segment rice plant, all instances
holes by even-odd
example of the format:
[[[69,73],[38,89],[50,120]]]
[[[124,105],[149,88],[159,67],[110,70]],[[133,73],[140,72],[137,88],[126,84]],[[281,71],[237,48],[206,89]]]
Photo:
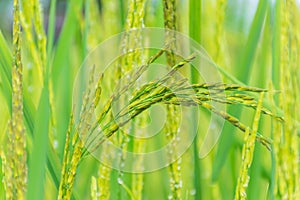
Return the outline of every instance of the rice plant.
[[[211,1],[191,0],[148,0],[54,0],[44,1],[15,0],[0,2],[0,130],[1,134],[0,165],[0,199],[137,199],[300,199],[300,159],[299,155],[300,117],[298,112],[300,99],[299,64],[300,26],[297,20],[300,15],[300,5],[298,0],[261,0],[255,1],[215,0]]]

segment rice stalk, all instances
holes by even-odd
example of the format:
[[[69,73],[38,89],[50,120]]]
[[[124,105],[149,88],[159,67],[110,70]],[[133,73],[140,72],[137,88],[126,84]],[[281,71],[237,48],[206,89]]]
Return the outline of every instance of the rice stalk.
[[[139,49],[142,45],[142,39],[141,30],[144,26],[145,4],[145,0],[130,0],[128,3],[128,12],[125,25],[125,30],[126,32],[124,36],[121,48],[122,52],[125,53],[121,59],[118,64],[118,76],[123,77],[127,73],[141,65],[144,61],[145,56],[143,50]],[[141,120],[145,117],[143,116],[137,119],[139,121],[135,124],[128,125],[131,127],[126,128],[125,133],[120,133],[121,135],[119,143],[122,150],[122,154],[120,158],[120,165],[124,166],[126,155],[127,150],[130,139],[127,133],[135,134],[132,130],[138,130],[135,126]],[[132,195],[141,198],[143,185],[143,174],[134,174],[132,177]],[[140,140],[133,140],[133,146],[134,150],[142,150],[143,145]],[[122,180],[120,185],[128,192],[127,186],[125,187],[124,179],[124,175],[121,169],[118,176],[118,180]],[[120,100],[121,104],[123,104],[127,101],[128,97],[124,95]],[[121,85],[125,85],[130,81],[126,78],[122,80]],[[142,164],[140,161],[134,164]]]
[[[142,40],[140,30],[144,25],[144,12],[145,0],[130,0],[129,2],[128,15],[126,20],[125,29],[126,32],[123,39],[122,47],[122,52],[126,53],[123,58],[119,64],[119,70],[121,74],[121,75],[125,74],[130,71],[136,66],[139,66],[143,61],[142,54],[143,52],[139,49],[137,48],[141,47],[141,44]]]
[[[164,20],[164,26],[166,29],[165,33],[166,33],[165,40],[166,44],[170,44],[169,49],[166,53],[167,62],[169,66],[174,66],[176,62],[176,57],[174,53],[176,49],[176,40],[175,31],[177,30],[176,7],[176,0],[163,0]],[[177,142],[181,141],[178,134],[179,125],[180,121],[178,108],[172,105],[167,105],[167,120],[165,124],[165,128],[166,136],[168,141],[176,141],[171,143],[173,144],[168,151],[168,156],[170,160],[174,160],[174,155],[177,155],[176,150]],[[170,184],[171,192],[168,198],[171,199],[181,199],[182,178],[181,177],[181,158],[179,158],[174,162],[170,162],[170,165],[168,167],[170,179]]]
[[[70,150],[71,132],[73,132],[74,120],[73,115],[71,115],[70,123],[66,135],[66,139],[64,151],[64,155],[62,167],[60,184],[59,188],[58,199],[66,199],[70,198],[70,193],[67,197],[65,190],[68,190],[66,189],[70,188],[68,181],[69,165]]]
[[[291,166],[293,181],[291,184],[292,196],[294,198],[300,198],[300,188],[299,184],[300,178],[300,168],[299,163],[300,157],[299,148],[298,135],[299,125],[296,124],[299,118],[297,111],[299,107],[299,83],[297,80],[299,76],[299,71],[298,67],[300,63],[300,57],[299,59],[300,52],[298,47],[300,38],[299,37],[299,28],[300,28],[299,24],[296,20],[299,16],[299,9],[296,4],[297,2],[294,0],[288,0],[287,3],[289,8],[290,32],[290,40],[291,62],[290,71],[291,77],[289,90],[290,106],[289,110],[290,110],[291,119],[287,119],[290,120],[287,124],[288,129],[291,134],[291,161],[292,165]]]
[[[281,167],[282,160],[281,159],[283,151],[282,140],[281,142],[282,135],[281,137],[283,125],[281,122],[274,120],[272,120],[273,126],[272,125],[273,139],[273,145],[272,147],[274,152],[275,162],[274,161],[275,167],[275,178],[274,195],[278,194],[276,193],[283,194],[286,189],[286,187],[284,183],[284,175],[283,170]],[[270,98],[275,108],[275,103],[273,99],[272,93],[270,93],[271,98]]]
[[[225,119],[244,132],[246,130],[247,126],[243,124],[237,119],[227,113],[219,111],[211,105],[189,96],[186,96],[186,98],[179,99],[175,97],[173,93],[169,91],[167,87],[161,86],[161,88],[157,89],[150,95],[139,100],[134,101],[115,116],[115,121],[121,121],[117,124],[116,122],[112,121],[103,126],[102,130],[103,134],[96,136],[98,137],[93,137],[93,140],[99,142],[98,144],[90,144],[92,145],[96,145],[96,147],[100,145],[106,138],[108,138],[121,127],[125,125],[129,121],[151,106],[157,103],[163,102],[164,103],[177,105],[192,106],[199,105],[217,114]],[[257,133],[256,139],[264,145],[269,149],[270,141],[263,136]],[[128,115],[129,112],[130,119],[126,118],[123,120],[119,120]]]
[[[293,81],[295,71],[293,71],[294,66],[297,65],[298,50],[295,45],[297,42],[297,29],[294,29],[296,25],[293,18],[295,17],[295,1],[288,1],[284,2],[280,2],[281,26],[280,55],[280,90],[283,92],[279,94],[279,107],[283,110],[285,121],[280,130],[275,132],[277,134],[273,137],[279,138],[276,145],[278,153],[276,155],[279,163],[276,173],[278,188],[278,195],[283,198],[289,198],[293,199],[299,197],[299,188],[298,184],[299,180],[299,155],[297,130],[298,128],[296,124],[297,114],[295,110],[296,109],[297,93],[298,93],[297,82]]]
[[[239,176],[236,188],[235,197],[236,200],[245,199],[247,198],[247,194],[246,190],[247,190],[250,177],[248,174],[248,172],[250,168],[252,163],[255,145],[256,134],[257,132],[260,118],[262,105],[262,102],[264,95],[263,91],[260,95],[260,97],[255,115],[253,122],[252,128],[251,132],[248,127],[245,132],[245,142],[243,146],[242,155],[242,164],[241,164]]]
[[[169,66],[173,66],[176,62],[176,58],[174,52],[176,49],[175,35],[175,31],[177,30],[176,8],[176,0],[163,0],[164,18],[164,26],[166,29],[166,34],[165,39],[166,44],[170,44],[169,47],[169,52],[165,53],[167,54],[167,62]]]
[[[129,105],[125,106],[115,116],[114,121],[111,121],[102,126],[101,130],[104,134],[97,134],[96,130],[99,124],[103,123],[103,120],[110,111],[111,106],[112,102],[116,100],[118,96],[124,92],[123,88],[116,92],[117,96],[113,95],[107,103],[102,112],[91,129],[92,131],[87,141],[87,145],[89,149],[95,149],[104,141],[106,137],[110,137],[113,133],[126,124],[131,119],[138,115],[142,112],[147,109],[152,105],[161,102],[167,104],[177,105],[192,106],[199,105],[220,116],[225,119],[238,128],[244,132],[247,126],[243,124],[236,118],[225,112],[222,112],[218,110],[212,105],[206,102],[208,99],[199,98],[199,95],[193,93],[195,92],[186,92],[187,88],[187,87],[182,84],[187,79],[182,80],[183,82],[179,81],[178,83],[170,83],[171,78],[170,74],[172,74],[181,67],[194,58],[192,57],[175,65],[171,71],[164,77],[158,80],[149,82],[143,86],[136,92],[134,92],[135,96],[129,101]],[[270,141],[259,134],[257,134],[257,140],[270,149]],[[171,84],[169,87],[163,86],[165,84]],[[129,87],[133,87],[128,85],[129,86],[124,86],[125,90]],[[279,117],[274,116],[277,121]],[[182,96],[181,91],[185,92]],[[133,81],[138,78],[138,75]],[[175,96],[174,91],[177,91]],[[193,88],[193,84],[192,86],[189,88]],[[196,88],[197,84],[194,85]],[[253,90],[251,87],[249,89]],[[114,122],[117,121],[118,123]]]
[[[136,200],[142,200],[142,194],[144,183],[144,177],[143,173],[134,173],[132,177],[132,184],[131,186],[133,195]],[[142,136],[143,132],[137,128],[135,128],[135,136],[136,134],[137,138],[134,139],[133,151],[137,153],[143,153],[145,149],[145,144],[144,139],[138,138],[139,137]],[[138,125],[136,126],[142,127],[145,125],[146,121],[146,117],[147,116],[143,115],[142,116],[136,119],[135,122]],[[141,157],[139,157],[139,159],[134,161],[133,165],[135,169],[142,169],[143,167],[143,158]]]
[[[149,94],[140,99],[137,98],[133,101],[116,115],[115,120],[120,122],[117,124],[116,122],[112,121],[106,124],[101,130],[104,134],[100,136],[94,137],[93,136],[93,140],[99,142],[98,146],[103,142],[105,137],[109,137],[116,131],[121,127],[125,125],[129,121],[154,104],[162,102],[168,104],[178,105],[191,106],[199,105],[218,115],[222,117],[235,126],[244,132],[246,130],[247,126],[243,124],[237,119],[227,113],[219,111],[211,105],[198,99],[191,96],[187,95],[183,98],[178,98],[169,88],[165,86],[160,86],[158,89],[156,84],[152,85],[153,90]],[[270,150],[270,141],[266,138],[258,133],[257,134],[256,139]],[[129,114],[130,118],[123,118]]]
[[[13,44],[14,50],[12,73],[12,117],[9,123],[7,132],[8,138],[6,161],[5,177],[5,181],[6,199],[25,199],[26,192],[27,178],[27,164],[26,139],[24,123],[23,118],[23,99],[22,95],[23,85],[22,86],[23,78],[22,76],[23,70],[21,59],[21,36],[20,13],[20,3],[18,0],[14,0],[13,28]]]
[[[144,184],[144,175],[141,173],[136,173],[132,175],[131,187],[132,193],[131,197],[137,200],[141,200],[142,198],[142,192]],[[145,9],[146,1],[144,0],[138,0],[140,1],[136,1],[136,7],[135,12],[137,12],[136,16],[133,17],[135,21],[133,25],[130,25],[130,23],[125,24],[131,28],[144,28],[144,23]],[[143,134],[139,128],[137,127],[144,127],[143,126],[144,124],[146,119],[146,115],[142,115],[141,117],[137,118],[135,124],[138,126],[132,125],[131,130],[133,130],[135,135],[138,137]],[[144,152],[145,147],[144,142],[145,141],[138,138],[134,138],[133,145],[133,152],[140,153]],[[146,55],[146,51],[137,51],[135,54],[135,60],[138,66],[145,61],[144,60],[144,59]],[[134,168],[138,169],[143,167],[143,158],[141,157],[133,163]],[[135,47],[141,47],[142,43],[142,37],[141,35],[137,35],[138,38],[136,42]],[[128,13],[129,16],[133,13]],[[127,20],[130,21],[130,18]],[[141,33],[136,33],[139,34]]]
[[[132,188],[133,196],[134,196],[136,200],[141,200],[142,198],[142,193],[144,185],[144,175],[141,173],[136,173],[138,174],[134,174],[132,178]],[[143,152],[145,148],[145,143],[143,139],[138,138],[134,140],[134,152],[140,153],[144,153]],[[137,169],[141,169],[143,166],[143,160],[141,156],[140,159],[136,160],[135,163],[133,163],[136,168]],[[143,116],[139,121],[139,126],[143,126],[145,123],[145,117]],[[137,134],[135,135],[139,136],[139,134],[142,134],[141,131],[136,130]]]
[[[202,12],[203,14],[202,7],[202,0],[189,0],[189,36],[198,43],[201,44],[202,34]],[[202,175],[200,171],[201,165],[198,158],[198,146],[197,142],[193,143],[194,171],[194,181],[195,195],[195,199],[200,199],[203,192],[201,190],[201,186],[202,184],[200,180]],[[198,78],[196,70],[191,66],[190,67],[190,75],[191,83],[193,83],[194,84],[198,82]],[[197,124],[193,123],[191,123],[191,127],[193,131],[197,131]],[[194,111],[191,116],[194,120],[197,117],[197,113],[198,112]],[[194,141],[198,140],[198,135],[196,135]]]
[[[195,84],[188,88],[185,84],[187,80],[186,78],[176,82],[172,79],[173,74],[182,67],[194,59],[193,55],[174,65],[168,73],[160,79],[152,81],[140,87],[130,101],[120,109],[119,113],[116,113],[114,119],[110,118],[112,103],[122,97],[129,88],[134,87],[136,81],[146,70],[149,65],[166,50],[161,50],[147,61],[147,64],[143,65],[135,70],[130,74],[131,80],[127,85],[122,86],[113,94],[94,121],[92,120],[91,116],[100,101],[101,89],[101,76],[96,85],[92,77],[89,82],[89,87],[84,96],[79,123],[73,124],[75,120],[71,120],[67,136],[64,154],[63,168],[61,181],[59,189],[59,199],[69,199],[72,191],[78,165],[85,155],[87,155],[97,149],[106,139],[110,137],[129,122],[155,104],[162,103],[173,105],[194,106],[199,105],[222,117],[235,126],[245,132],[248,127],[229,114],[218,110],[211,105],[207,99],[200,98],[199,94],[204,91],[196,91],[195,89],[199,88],[199,84]],[[109,182],[110,167],[104,172],[101,167],[99,176],[103,175],[105,177],[97,180],[98,184],[98,190],[100,191],[103,185]],[[269,148],[271,142],[266,138],[258,133],[256,133],[256,140]],[[118,182],[132,198],[137,198],[135,195],[124,182],[120,177]],[[243,90],[254,91],[262,93],[266,90],[249,88],[242,86]],[[234,91],[238,86],[224,85],[224,88],[232,89],[235,93],[240,90]],[[215,84],[211,83],[215,88],[219,88],[218,83]],[[94,67],[90,74],[93,74]],[[215,99],[219,96],[215,94]],[[262,102],[257,102],[258,106]],[[250,132],[256,132],[254,129]],[[174,168],[171,170],[179,170]],[[242,94],[240,96],[245,98]]]
[[[248,176],[248,171],[251,165],[252,161],[253,152],[252,148],[254,148],[255,140],[253,140],[253,133],[251,134],[249,130],[249,128],[247,128],[245,134],[245,142],[243,146],[242,155],[242,164],[240,168],[240,171],[238,180],[236,188],[235,197],[236,200],[245,199],[247,198],[247,192],[246,192],[250,178],[249,174]]]

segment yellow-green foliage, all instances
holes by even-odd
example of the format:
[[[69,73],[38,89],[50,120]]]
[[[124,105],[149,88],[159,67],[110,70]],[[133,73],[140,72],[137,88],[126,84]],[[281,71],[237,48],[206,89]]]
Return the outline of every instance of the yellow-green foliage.
[[[300,199],[299,137],[300,129],[299,103],[300,99],[300,53],[299,49],[300,43],[300,10],[296,0],[259,1],[258,6],[249,6],[249,2],[220,0],[208,1],[195,0],[183,1],[170,0],[156,1],[134,0],[123,1],[115,0],[94,0],[67,0],[63,22],[61,18],[60,1],[51,0],[49,14],[39,0],[14,0],[12,42],[5,28],[0,31],[0,116],[1,144],[0,199],[104,199],[204,199]],[[179,106],[201,108],[192,118],[201,113],[197,137],[192,146],[181,157],[164,169],[149,173],[132,174],[110,168],[113,163],[100,163],[91,155],[101,146],[101,159],[112,152],[106,141],[110,139],[112,143],[122,148],[121,165],[127,162],[126,151],[141,153],[154,149],[161,143],[171,143],[167,158],[173,162],[177,156],[177,145],[185,139],[178,137],[179,130],[184,135],[197,128],[197,124],[191,120],[178,130],[180,118]],[[112,73],[97,74],[101,61],[89,70],[89,82],[81,100],[83,105],[72,102],[73,82],[79,66],[92,49],[112,35],[125,30],[129,32],[123,36],[119,50],[125,54],[114,60],[116,70]],[[190,76],[186,67],[193,61],[200,59],[211,60],[203,49],[199,48],[201,56],[180,57],[175,53],[178,48],[174,32],[169,30],[182,31],[200,43],[213,57],[208,67],[217,67],[225,83],[215,82],[205,83],[192,69]],[[165,137],[155,136],[153,146],[147,146],[146,139],[134,138],[145,134],[139,127],[146,126],[149,107],[160,103],[167,107],[166,122],[162,131]],[[210,134],[220,125],[207,122],[213,114],[226,121],[221,137],[215,148],[203,160],[199,161],[199,147],[207,126]],[[166,28],[164,46],[159,50],[145,50],[139,49],[147,40],[139,29],[148,25]],[[145,83],[140,80],[144,74],[148,78],[155,63],[161,62],[170,70],[159,78]],[[185,78],[174,81],[172,76],[179,72],[192,78],[191,82]],[[1,13],[7,1],[1,1],[0,6],[0,28],[6,19]],[[131,165],[140,170],[144,164],[143,156]],[[121,112],[114,113],[113,106],[117,103]],[[227,106],[227,110],[219,110],[215,104]],[[232,134],[236,131],[244,133],[244,143],[240,134]],[[49,24],[45,32],[44,15]],[[112,88],[121,81],[119,88]],[[269,92],[269,99],[262,97]],[[252,17],[250,8],[256,11]],[[234,77],[227,71],[236,72]],[[264,90],[268,81],[271,86]]]

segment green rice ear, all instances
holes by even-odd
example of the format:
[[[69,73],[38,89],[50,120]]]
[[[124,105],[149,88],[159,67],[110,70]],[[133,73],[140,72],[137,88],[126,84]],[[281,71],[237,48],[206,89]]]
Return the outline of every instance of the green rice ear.
[[[12,81],[12,114],[11,119],[8,125],[7,136],[8,134],[7,150],[7,154],[6,156],[7,160],[5,168],[5,180],[4,182],[6,190],[6,199],[25,199],[27,187],[27,163],[26,140],[26,133],[23,118],[23,69],[21,57],[21,35],[20,12],[20,7],[19,0],[14,0],[13,15],[13,46]]]

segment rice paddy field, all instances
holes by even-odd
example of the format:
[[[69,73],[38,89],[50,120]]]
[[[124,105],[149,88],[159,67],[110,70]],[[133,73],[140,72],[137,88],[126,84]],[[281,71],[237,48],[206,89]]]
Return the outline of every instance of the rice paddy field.
[[[300,49],[300,2],[296,0],[40,0],[1,0],[0,6],[0,200],[39,200],[44,199],[73,200],[148,200],[173,199],[177,200],[244,199],[257,200],[272,199],[300,199]]]

